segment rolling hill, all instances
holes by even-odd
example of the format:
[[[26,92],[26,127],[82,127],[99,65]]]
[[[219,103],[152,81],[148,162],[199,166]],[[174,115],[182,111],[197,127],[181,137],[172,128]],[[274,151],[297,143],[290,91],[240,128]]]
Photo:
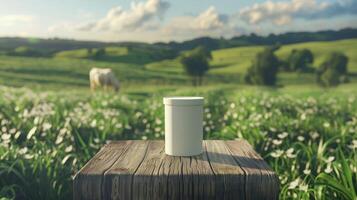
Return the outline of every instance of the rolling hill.
[[[109,67],[113,69],[122,83],[129,87],[141,87],[177,85],[190,85],[187,75],[184,73],[181,65],[177,59],[164,59],[169,51],[163,50],[159,48],[145,48],[123,47],[109,46],[111,47],[104,47],[106,55],[98,59],[92,59],[88,49],[84,48],[75,50],[67,50],[56,53],[54,57],[45,58],[39,57],[27,57],[0,55],[0,84],[8,86],[57,89],[80,88],[88,88],[88,73],[91,67]],[[242,77],[257,52],[264,48],[263,45],[255,46],[239,47],[216,50],[212,52],[213,56],[211,63],[211,68],[204,80],[205,85],[230,84],[238,84],[243,83]],[[284,45],[276,52],[280,59],[286,59],[292,49],[308,48],[312,51],[315,57],[314,66],[318,66],[329,52],[336,51],[340,51],[346,54],[349,58],[348,66],[352,82],[357,82],[357,39],[348,39],[344,40],[325,42],[309,42],[296,44]],[[315,75],[311,73],[293,73],[279,73],[278,82],[281,85],[302,85],[315,84]],[[98,49],[93,47],[91,54],[95,53]]]

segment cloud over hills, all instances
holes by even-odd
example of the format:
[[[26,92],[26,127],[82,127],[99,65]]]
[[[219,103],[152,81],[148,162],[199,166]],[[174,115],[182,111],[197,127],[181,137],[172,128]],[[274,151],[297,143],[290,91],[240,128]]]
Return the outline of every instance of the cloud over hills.
[[[357,0],[348,0],[333,2],[318,2],[315,0],[301,0],[281,1],[275,2],[268,0],[268,1],[248,7],[242,9],[239,13],[239,17],[250,24],[258,24],[264,22],[270,22],[276,25],[285,25],[291,23],[295,19],[315,19],[332,17],[340,15],[352,14],[357,15]]]
[[[146,2],[142,2],[138,3],[132,2],[130,10],[124,10],[120,7],[115,7],[109,10],[107,14],[104,18],[94,22],[91,22],[78,26],[78,30],[87,31],[92,31],[90,30],[99,31],[131,31],[141,29],[145,29],[145,27],[151,27],[147,24],[154,20],[162,17],[169,7],[169,3],[158,0],[149,0]]]
[[[165,15],[169,10],[178,4],[170,3],[164,0],[141,0],[141,2],[133,2],[130,8],[126,9],[120,6],[112,7],[103,17],[99,17],[86,22],[73,21],[63,22],[60,24],[55,24],[48,28],[48,32],[53,33],[61,32],[70,35],[71,31],[79,35],[83,35],[96,37],[105,35],[122,40],[140,37],[154,41],[183,40],[202,36],[221,37],[230,37],[244,33],[257,32],[261,34],[265,34],[273,31],[275,32],[291,30],[307,30],[312,27],[315,27],[314,23],[324,23],[323,28],[339,28],[351,26],[356,27],[350,21],[357,16],[357,0],[275,0],[267,0],[261,3],[256,3],[246,7],[242,7],[230,13],[223,13],[218,11],[215,6],[210,5],[195,14]],[[333,17],[351,15],[348,20],[342,21],[333,25],[330,21]],[[300,21],[304,20],[303,26]]]

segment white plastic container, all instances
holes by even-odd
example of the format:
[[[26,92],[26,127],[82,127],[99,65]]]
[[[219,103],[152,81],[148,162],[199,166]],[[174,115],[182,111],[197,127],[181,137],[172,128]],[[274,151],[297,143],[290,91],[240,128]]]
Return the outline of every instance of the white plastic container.
[[[163,101],[165,105],[165,153],[169,155],[176,156],[189,156],[198,155],[202,153],[203,124],[203,109],[204,97],[165,97]]]

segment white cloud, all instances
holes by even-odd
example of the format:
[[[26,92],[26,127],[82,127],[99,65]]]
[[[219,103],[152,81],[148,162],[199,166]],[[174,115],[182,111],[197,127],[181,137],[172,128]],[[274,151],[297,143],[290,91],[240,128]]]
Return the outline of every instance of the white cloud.
[[[154,20],[162,18],[169,6],[169,2],[164,2],[160,0],[148,0],[145,2],[141,2],[137,3],[133,2],[130,10],[125,10],[120,7],[115,7],[109,10],[107,14],[104,18],[97,21],[83,24],[78,27],[78,30],[87,31],[91,30],[98,31],[113,31],[117,32],[124,31],[129,31],[142,30],[146,28],[151,28]]]
[[[180,41],[204,36],[217,37],[230,37],[253,32],[261,34],[276,33],[291,31],[296,31],[329,29],[333,29],[349,27],[355,27],[354,17],[344,18],[332,17],[342,15],[357,15],[357,0],[332,0],[328,1],[314,0],[282,0],[274,1],[270,0],[241,9],[240,11],[231,15],[219,13],[213,5],[195,15],[179,15],[165,20],[161,20],[168,9],[169,3],[164,0],[140,0],[144,2],[137,3],[133,3],[130,9],[124,9],[120,7],[115,7],[109,10],[105,16],[101,18],[94,15],[87,15],[82,10],[83,17],[69,21],[63,21],[48,28],[47,34],[51,36],[57,36],[76,37],[84,39],[115,40],[128,41],[169,41],[173,40]]]
[[[9,26],[18,25],[20,23],[29,23],[33,21],[34,19],[34,17],[30,15],[3,15],[5,16],[0,16],[0,25],[3,26]]]
[[[332,3],[330,2],[320,2],[320,3],[315,0],[299,0],[283,1],[275,2],[268,0],[268,1],[248,7],[242,9],[239,13],[240,18],[250,24],[258,24],[264,22],[271,22],[276,25],[285,25],[291,23],[293,19],[297,18],[304,19],[313,19],[326,18],[339,15],[348,14],[357,14],[355,11],[357,8],[357,0],[344,0]]]
[[[228,18],[224,15],[220,15],[212,5],[209,8],[196,16],[184,16],[176,17],[169,21],[162,29],[163,34],[166,35],[179,34],[184,35],[199,36],[219,36],[224,34],[227,29],[232,29],[229,27]]]

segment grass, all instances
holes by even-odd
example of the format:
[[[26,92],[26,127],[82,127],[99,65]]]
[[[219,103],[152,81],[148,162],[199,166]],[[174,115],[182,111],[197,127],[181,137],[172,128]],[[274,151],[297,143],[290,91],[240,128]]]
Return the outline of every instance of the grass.
[[[152,62],[157,52],[160,56],[159,50],[152,50],[150,55],[148,49],[131,49],[119,47],[106,47],[107,56],[101,60],[92,60],[86,59],[88,51],[85,49],[61,52],[54,58],[13,57],[0,55],[0,84],[9,86],[53,89],[73,87],[83,89],[88,88],[88,72],[93,67],[108,67],[113,69],[123,85],[128,88],[131,85],[150,85],[154,87],[166,85],[190,85],[190,81],[184,72],[181,65],[177,59]],[[211,68],[206,77],[204,83],[209,85],[224,84],[241,84],[243,75],[257,52],[264,48],[260,46],[257,47],[246,47],[218,50],[213,52],[213,59],[211,62]],[[292,48],[308,48],[312,50],[316,58],[314,65],[318,65],[326,54],[333,50],[341,50],[349,56],[350,61],[348,65],[349,71],[353,73],[351,76],[351,82],[357,82],[357,54],[356,50],[357,43],[357,39],[329,42],[313,42],[283,46],[277,53],[281,59],[286,59]],[[281,73],[278,76],[278,84],[287,86],[290,85],[311,85],[315,84],[315,74]]]
[[[72,199],[72,177],[100,148],[108,140],[141,139],[163,139],[164,133],[162,96],[200,95],[205,97],[204,139],[220,139],[224,140],[242,138],[248,140],[279,176],[281,187],[280,199],[356,199],[357,165],[357,98],[356,79],[353,75],[350,83],[331,88],[322,88],[316,85],[314,75],[301,73],[278,73],[279,87],[255,87],[242,84],[241,76],[249,65],[256,52],[264,47],[259,46],[227,49],[214,51],[211,69],[205,78],[203,87],[191,87],[188,79],[177,60],[164,60],[156,63],[155,51],[147,55],[147,49],[122,50],[115,47],[107,49],[108,55],[113,55],[112,59],[96,60],[85,59],[85,50],[62,53],[74,56],[57,56],[53,58],[40,58],[0,56],[0,199]],[[354,74],[357,70],[355,51],[357,40],[342,40],[334,42],[315,42],[284,46],[277,53],[283,60],[293,48],[310,48],[316,56],[314,65],[318,65],[328,52],[334,50],[342,50],[350,57],[349,68]],[[112,68],[121,82],[120,94],[98,92],[94,94],[89,92],[88,72],[93,67]]]
[[[328,42],[308,42],[299,44],[287,45],[282,46],[276,53],[280,59],[286,60],[293,48],[294,49],[300,49],[305,48],[310,49],[313,53],[315,58],[313,66],[318,67],[328,54],[334,51],[339,51],[344,53],[349,57],[348,69],[353,75],[352,80],[353,82],[357,81],[356,75],[357,71],[357,39],[347,39],[349,40],[344,40]],[[241,47],[218,50],[212,52],[213,58],[211,62],[211,68],[209,72],[209,76],[227,76],[235,74],[240,76],[244,74],[254,58],[257,52],[261,51],[264,48],[261,46],[254,46],[250,47]],[[183,68],[177,59],[172,60],[167,60],[151,63],[145,66],[148,69],[154,71],[183,73]],[[282,81],[278,84],[291,84],[308,83],[310,84],[315,82],[315,77],[310,74],[305,74],[301,75],[289,73],[284,73],[279,76]]]
[[[205,97],[204,120],[204,139],[228,139],[245,138],[259,152],[278,175],[281,183],[280,199],[352,199],[356,198],[357,150],[357,136],[355,132],[357,128],[357,105],[356,88],[351,87],[345,90],[333,89],[325,92],[316,88],[307,90],[302,87],[271,89],[256,87],[240,87],[225,84],[220,86],[208,86],[193,90],[189,87],[164,86],[154,89],[148,86],[131,88],[119,95],[111,93],[98,93],[94,95],[84,90],[43,92],[24,88],[20,89],[0,87],[0,129],[2,133],[0,139],[0,197],[6,199],[20,198],[33,199],[68,199],[72,197],[72,175],[77,171],[109,140],[138,139],[163,139],[164,133],[162,96],[185,95],[201,95]]]

